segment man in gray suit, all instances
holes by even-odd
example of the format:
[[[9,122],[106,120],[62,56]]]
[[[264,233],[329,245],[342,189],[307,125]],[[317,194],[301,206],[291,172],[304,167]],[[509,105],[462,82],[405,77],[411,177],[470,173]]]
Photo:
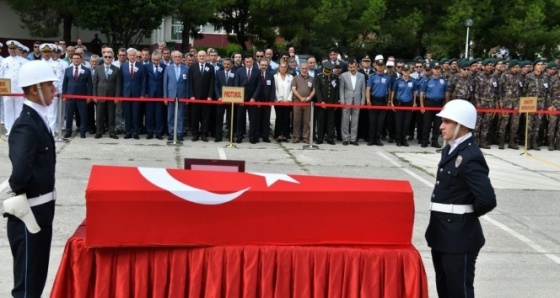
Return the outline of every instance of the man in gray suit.
[[[340,101],[342,104],[353,105],[365,105],[365,90],[366,84],[364,75],[358,73],[357,68],[357,62],[354,60],[350,60],[348,64],[348,71],[340,75]],[[358,146],[357,138],[359,114],[360,108],[344,108],[342,112],[341,130],[342,132],[343,145],[347,145],[350,144]]]
[[[118,67],[112,64],[113,60],[113,52],[112,51],[106,51],[103,55],[103,64],[97,66],[95,73],[93,76],[93,96],[121,97],[122,78]],[[117,101],[111,100],[102,100],[94,99],[97,104],[96,107],[96,123],[97,129],[95,137],[97,139],[102,138],[102,132],[106,122],[110,138],[115,139],[119,139],[115,132],[116,107],[115,105]]]
[[[174,98],[184,99],[188,98],[189,82],[189,78],[190,74],[189,69],[185,64],[182,64],[182,53],[176,50],[172,52],[172,57],[173,63],[166,67],[163,80],[163,89],[164,97],[173,99]],[[168,107],[168,129],[169,135],[168,140],[171,141],[173,140],[175,121],[175,102],[164,102]],[[183,122],[184,108],[185,104],[179,101],[178,106],[177,129],[177,141],[183,141],[183,129],[184,127]]]

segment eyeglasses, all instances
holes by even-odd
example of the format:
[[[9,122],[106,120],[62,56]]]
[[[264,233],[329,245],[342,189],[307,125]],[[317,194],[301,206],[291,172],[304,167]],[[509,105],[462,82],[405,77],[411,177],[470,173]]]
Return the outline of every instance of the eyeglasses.
[[[112,56],[105,56],[102,58],[108,59],[112,58]]]
[[[60,43],[59,41],[59,45],[65,45],[65,43]]]
[[[34,48],[39,48],[39,46],[34,46]]]
[[[256,55],[257,58],[262,58],[264,56],[262,55]]]
[[[401,66],[396,66],[397,69],[401,69],[403,67]]]
[[[422,68],[422,66],[415,66],[415,68]]]

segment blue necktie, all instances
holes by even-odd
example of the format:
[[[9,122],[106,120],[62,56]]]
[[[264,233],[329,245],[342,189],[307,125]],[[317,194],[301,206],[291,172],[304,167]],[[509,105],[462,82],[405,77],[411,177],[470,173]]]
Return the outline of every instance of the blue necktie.
[[[109,67],[105,67],[105,75],[107,80],[109,76],[109,74],[108,73],[110,68]]]
[[[179,80],[180,72],[180,68],[177,64],[175,67],[175,70],[177,81]]]

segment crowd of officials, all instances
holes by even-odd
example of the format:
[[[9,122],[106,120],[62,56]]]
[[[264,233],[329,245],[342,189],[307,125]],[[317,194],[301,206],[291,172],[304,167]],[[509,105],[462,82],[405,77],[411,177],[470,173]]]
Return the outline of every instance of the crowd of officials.
[[[0,62],[0,77],[15,78],[19,67],[28,60],[42,59],[51,65],[60,79],[57,88],[64,101],[64,138],[73,137],[74,121],[77,132],[82,139],[89,133],[100,139],[105,134],[116,140],[121,133],[127,139],[146,134],[147,139],[155,138],[173,140],[175,123],[175,97],[188,101],[179,103],[176,136],[181,142],[189,132],[193,141],[208,141],[210,137],[219,142],[233,130],[235,142],[240,143],[247,137],[250,143],[277,141],[310,142],[312,132],[316,143],[358,145],[361,138],[369,145],[383,146],[383,141],[409,147],[409,141],[416,140],[423,147],[441,148],[439,126],[440,119],[434,115],[447,101],[459,99],[471,101],[478,108],[495,109],[496,113],[480,113],[474,133],[476,141],[482,149],[490,149],[492,144],[517,150],[524,138],[523,122],[529,123],[528,149],[540,150],[540,146],[547,145],[549,150],[560,150],[560,132],[557,114],[530,114],[527,119],[516,113],[501,113],[497,110],[518,110],[520,96],[537,97],[538,110],[557,110],[560,106],[560,84],[555,63],[539,59],[533,62],[504,59],[432,59],[430,53],[407,64],[393,57],[376,56],[373,60],[366,56],[359,60],[352,59],[342,60],[337,49],[330,49],[319,67],[315,56],[300,61],[293,47],[279,55],[278,62],[273,61],[273,49],[256,50],[254,55],[235,53],[229,58],[221,58],[215,49],[199,51],[193,48],[188,52],[172,51],[161,44],[154,50],[119,49],[116,54],[108,45],[101,46],[101,56],[94,55],[86,62],[83,56],[85,46],[80,43],[66,48],[64,43],[52,44],[35,43],[33,52],[25,58],[19,41],[7,41],[10,56]],[[236,105],[231,128],[230,104],[207,104],[188,100],[221,101],[223,86],[244,87],[245,102],[294,103],[298,105]],[[19,115],[22,98],[4,97],[2,111],[4,124],[9,135],[11,122]],[[49,108],[49,123],[55,133],[58,99]],[[113,100],[99,99],[95,96],[126,97]],[[12,78],[12,93],[18,93],[17,82]],[[73,99],[72,95],[93,96],[87,99]],[[271,130],[271,114],[273,107],[276,117]],[[348,105],[339,107],[325,106],[324,103]],[[314,119],[314,131],[310,132],[310,119]],[[313,116],[311,110],[311,102],[315,103]],[[127,97],[142,100],[126,100]]]

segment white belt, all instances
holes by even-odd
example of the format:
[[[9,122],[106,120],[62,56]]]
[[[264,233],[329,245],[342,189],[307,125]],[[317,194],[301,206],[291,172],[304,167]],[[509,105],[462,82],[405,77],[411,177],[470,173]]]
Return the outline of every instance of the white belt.
[[[56,200],[56,191],[55,191],[33,198],[28,198],[28,203],[30,207],[32,207],[40,205]]]
[[[475,212],[472,204],[461,205],[451,204],[447,204],[435,203],[431,202],[430,210],[439,212],[455,214],[460,214],[471,213]]]

